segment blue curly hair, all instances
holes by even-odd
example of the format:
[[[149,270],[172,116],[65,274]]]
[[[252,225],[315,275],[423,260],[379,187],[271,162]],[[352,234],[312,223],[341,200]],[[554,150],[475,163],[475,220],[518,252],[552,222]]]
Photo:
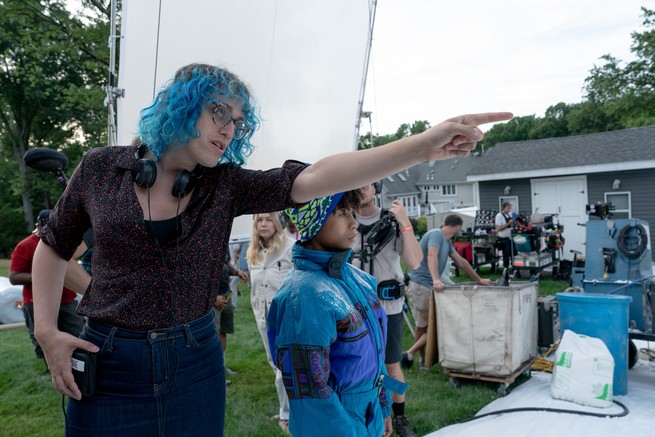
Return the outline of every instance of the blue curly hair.
[[[251,130],[240,140],[232,140],[218,163],[232,163],[239,166],[243,165],[252,152],[254,147],[250,142],[251,137],[260,124],[260,118],[256,113],[255,103],[247,86],[234,74],[224,68],[203,64],[190,64],[178,69],[174,77],[157,95],[152,105],[141,110],[138,126],[138,137],[140,142],[146,145],[158,160],[172,144],[182,145],[200,135],[196,123],[204,109],[220,97],[241,102],[245,122]]]

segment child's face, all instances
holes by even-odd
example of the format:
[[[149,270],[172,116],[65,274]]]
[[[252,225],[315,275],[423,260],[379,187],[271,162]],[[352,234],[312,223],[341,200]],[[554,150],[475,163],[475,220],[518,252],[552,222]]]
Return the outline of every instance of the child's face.
[[[308,242],[307,247],[313,250],[328,251],[341,251],[351,249],[355,242],[357,234],[356,232],[357,222],[355,218],[356,209],[337,207],[330,215],[317,234]]]

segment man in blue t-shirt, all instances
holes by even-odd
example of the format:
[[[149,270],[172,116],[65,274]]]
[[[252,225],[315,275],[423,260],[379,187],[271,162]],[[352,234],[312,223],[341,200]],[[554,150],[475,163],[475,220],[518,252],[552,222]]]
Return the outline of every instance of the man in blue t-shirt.
[[[424,255],[420,265],[417,269],[409,273],[410,281],[408,289],[410,305],[416,326],[414,338],[414,343],[411,348],[402,354],[401,365],[404,369],[412,366],[414,353],[418,351],[421,357],[421,366],[424,361],[425,346],[427,342],[427,334],[430,294],[434,290],[438,292],[443,290],[445,286],[441,278],[449,258],[472,279],[482,285],[489,285],[490,281],[479,276],[472,267],[454,248],[451,241],[460,232],[463,222],[462,218],[455,214],[450,214],[445,218],[443,226],[439,229],[430,230],[421,238],[420,245]]]

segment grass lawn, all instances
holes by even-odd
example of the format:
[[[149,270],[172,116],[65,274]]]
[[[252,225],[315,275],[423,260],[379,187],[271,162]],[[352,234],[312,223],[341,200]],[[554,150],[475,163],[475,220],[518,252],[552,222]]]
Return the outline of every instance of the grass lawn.
[[[0,418],[0,436],[63,436],[62,396],[52,389],[49,376],[43,362],[34,358],[33,349],[25,328],[0,330]],[[270,419],[278,410],[273,373],[266,361],[263,345],[255,324],[247,289],[239,299],[235,317],[235,334],[228,336],[228,345],[226,353],[226,365],[238,373],[228,378],[233,382],[227,389],[227,400],[225,430],[225,436],[284,436],[274,420]],[[423,435],[473,415],[484,406],[499,396],[496,392],[496,385],[476,382],[464,384],[458,389],[451,384],[439,366],[435,365],[428,370],[419,370],[417,365],[405,373],[410,388],[407,393],[406,412],[418,434]],[[563,281],[553,281],[547,277],[540,279],[540,294],[550,294],[566,289],[567,283]],[[8,260],[0,260],[0,275],[7,276]],[[408,348],[412,342],[409,332],[405,328],[404,347]],[[496,279],[483,269],[482,276]],[[466,277],[459,277],[455,281],[465,281]]]

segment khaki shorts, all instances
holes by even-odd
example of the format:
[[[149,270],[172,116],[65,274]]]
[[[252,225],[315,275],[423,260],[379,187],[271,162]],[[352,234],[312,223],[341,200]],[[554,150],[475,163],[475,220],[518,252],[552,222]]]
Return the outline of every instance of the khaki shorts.
[[[428,327],[430,294],[432,292],[433,288],[410,281],[408,291],[410,303],[410,308],[417,328],[423,328]]]

